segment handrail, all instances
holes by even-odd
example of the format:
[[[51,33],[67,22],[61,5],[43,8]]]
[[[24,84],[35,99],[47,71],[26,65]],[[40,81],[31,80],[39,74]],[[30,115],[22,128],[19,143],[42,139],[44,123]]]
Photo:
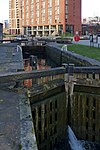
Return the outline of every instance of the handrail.
[[[26,71],[28,72],[23,71],[15,73],[10,73],[0,74],[0,85],[2,83],[6,83],[10,82],[23,80],[28,79],[38,78],[42,77],[51,76],[55,75],[64,74],[66,71],[64,67],[59,67],[57,68],[52,68],[45,70],[40,70]]]
[[[39,78],[49,76],[58,75],[62,74],[69,73],[69,75],[72,75],[73,73],[77,73],[90,74],[88,73],[96,74],[100,74],[100,67],[95,66],[81,67],[74,67],[74,65],[65,65],[65,67],[50,68],[45,70],[34,70],[25,72],[25,71],[18,72],[14,73],[10,73],[0,74],[0,84],[3,83],[5,83],[13,81],[18,81],[28,79]]]
[[[100,74],[100,67],[96,66],[87,66],[85,67],[74,67],[74,68],[73,72],[76,73],[81,73],[86,74],[84,73],[90,74],[88,73]]]

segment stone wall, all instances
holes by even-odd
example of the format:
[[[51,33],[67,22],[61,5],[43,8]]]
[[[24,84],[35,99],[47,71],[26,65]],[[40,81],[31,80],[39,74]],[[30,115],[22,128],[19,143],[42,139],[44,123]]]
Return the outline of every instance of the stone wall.
[[[78,138],[79,139],[91,141],[96,142],[100,142],[100,109],[100,91],[99,89],[100,87],[92,86],[80,85],[76,85],[74,86],[74,90],[73,97],[71,103],[71,126],[74,132]]]
[[[34,55],[38,57],[45,57],[45,46],[41,45],[43,46],[38,45],[36,46],[22,46],[23,57],[24,59],[29,58],[30,55]]]
[[[100,66],[100,62],[96,60],[86,57],[80,55],[70,51],[62,51],[61,48],[60,48],[55,45],[49,45],[51,44],[47,45],[46,46],[46,56],[48,57],[58,65],[56,66],[62,66],[60,65],[64,63],[71,64],[69,63],[73,64],[72,63],[76,66]]]

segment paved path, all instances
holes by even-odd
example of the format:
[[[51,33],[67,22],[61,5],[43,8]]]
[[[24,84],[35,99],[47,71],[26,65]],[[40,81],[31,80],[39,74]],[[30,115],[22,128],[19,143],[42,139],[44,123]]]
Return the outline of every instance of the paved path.
[[[77,42],[73,41],[72,43],[76,44],[87,45],[85,46],[90,46],[90,41],[91,40],[81,40]],[[96,43],[94,43],[94,47],[98,47],[98,44]],[[93,46],[93,42],[92,45],[91,46]]]
[[[6,89],[4,90],[0,88],[0,150],[17,150],[19,149],[20,139],[20,112],[19,101],[19,97],[18,93],[10,91],[9,89],[9,91]],[[16,72],[17,69],[23,68],[22,63],[23,60],[21,56],[23,56],[22,55],[19,49],[17,51],[17,44],[9,43],[10,44],[6,43],[8,44],[1,44],[0,47],[0,73],[2,73],[14,71]],[[2,87],[1,85],[0,83],[0,87]]]
[[[19,97],[17,93],[3,90],[0,90],[0,150],[18,150],[19,148],[19,143],[20,145],[19,141],[20,137],[19,139],[20,131],[20,118],[19,101]]]
[[[1,44],[0,47],[0,73],[7,72],[13,72],[11,71],[16,72],[17,70],[18,69],[23,69],[23,61],[22,52],[19,46],[17,46],[17,44],[10,43],[8,44]]]
[[[20,90],[20,92],[18,92],[17,93],[14,88],[13,88],[15,84],[13,83],[7,84],[7,83],[2,85],[0,82],[0,150],[21,150],[19,149],[26,150],[37,150],[37,147],[35,135],[31,112],[30,103],[26,95],[24,90]],[[23,69],[23,61],[21,48],[15,44],[11,43],[10,44],[6,43],[8,44],[1,44],[0,47],[0,74],[2,74],[10,72],[10,73],[15,72],[20,69]],[[20,87],[16,90],[18,90],[19,91]]]

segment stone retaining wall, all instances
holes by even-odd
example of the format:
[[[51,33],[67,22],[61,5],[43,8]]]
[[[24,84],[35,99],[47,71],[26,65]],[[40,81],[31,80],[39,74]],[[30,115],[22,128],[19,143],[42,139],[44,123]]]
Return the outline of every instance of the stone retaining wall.
[[[93,59],[86,57],[83,56],[70,51],[62,51],[61,48],[60,48],[55,45],[49,45],[51,44],[47,45],[46,46],[46,53],[47,57],[48,57],[53,61],[59,66],[63,63],[67,63],[67,64],[71,63],[72,65],[72,63],[76,65],[74,66],[100,66],[100,62],[94,59]]]

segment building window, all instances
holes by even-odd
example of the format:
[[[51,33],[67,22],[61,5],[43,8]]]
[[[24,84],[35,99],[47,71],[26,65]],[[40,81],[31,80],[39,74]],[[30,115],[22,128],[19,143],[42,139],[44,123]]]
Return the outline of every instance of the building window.
[[[35,2],[33,1],[35,0],[31,0],[31,3]]]

